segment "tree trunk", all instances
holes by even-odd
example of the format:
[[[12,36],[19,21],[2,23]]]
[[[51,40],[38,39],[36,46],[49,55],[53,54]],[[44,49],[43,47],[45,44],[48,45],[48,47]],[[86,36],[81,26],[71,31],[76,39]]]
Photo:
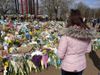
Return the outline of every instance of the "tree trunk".
[[[32,14],[32,0],[28,0],[29,2],[29,13]]]
[[[36,9],[37,7],[36,12],[36,17],[38,15],[39,5],[38,0],[36,0]]]
[[[28,13],[28,0],[25,0],[26,12],[27,15]]]
[[[55,19],[58,20],[58,8],[56,9],[55,7]]]
[[[35,14],[35,0],[33,0],[33,8],[32,6],[33,10],[32,8],[32,14],[36,15]]]
[[[24,15],[23,3],[23,0],[21,0],[21,14]]]
[[[17,0],[15,0],[15,4],[16,14],[17,12]]]

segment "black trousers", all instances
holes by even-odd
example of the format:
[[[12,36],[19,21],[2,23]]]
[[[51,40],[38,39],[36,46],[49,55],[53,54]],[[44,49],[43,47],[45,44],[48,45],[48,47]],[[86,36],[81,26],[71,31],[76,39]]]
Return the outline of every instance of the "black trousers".
[[[79,72],[69,72],[62,70],[61,71],[62,75],[82,75],[83,71]]]

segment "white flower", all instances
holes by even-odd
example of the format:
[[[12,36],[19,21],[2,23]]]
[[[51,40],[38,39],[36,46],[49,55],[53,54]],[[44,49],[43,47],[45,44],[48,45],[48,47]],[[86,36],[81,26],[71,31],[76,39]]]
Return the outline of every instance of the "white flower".
[[[36,69],[36,67],[33,63],[32,61],[27,60],[28,65],[30,69],[30,73],[32,70],[32,68]]]
[[[43,55],[41,51],[36,50],[36,51],[31,54],[31,56],[38,55]]]
[[[15,73],[17,73],[18,67],[17,69],[16,62],[12,61],[11,62],[12,66],[13,65]]]

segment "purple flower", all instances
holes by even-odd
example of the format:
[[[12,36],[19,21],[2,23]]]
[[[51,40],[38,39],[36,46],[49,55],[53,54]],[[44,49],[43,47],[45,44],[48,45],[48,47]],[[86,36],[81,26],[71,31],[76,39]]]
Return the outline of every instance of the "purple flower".
[[[57,35],[60,37],[63,35],[59,34]]]
[[[52,50],[49,48],[46,49],[48,53],[50,51]]]
[[[41,28],[39,26],[35,26],[35,30],[36,28],[37,30]]]
[[[40,67],[41,65],[42,56],[40,55],[34,55],[32,58],[32,62],[34,63],[36,67]]]

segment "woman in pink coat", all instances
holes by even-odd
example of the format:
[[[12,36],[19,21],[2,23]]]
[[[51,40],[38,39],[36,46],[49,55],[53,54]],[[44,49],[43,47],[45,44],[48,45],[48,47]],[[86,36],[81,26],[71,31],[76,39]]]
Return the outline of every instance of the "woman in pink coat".
[[[86,67],[86,59],[85,54],[90,52],[91,50],[91,39],[93,38],[92,34],[87,26],[83,23],[80,11],[78,10],[71,10],[71,13],[69,17],[69,21],[67,26],[68,27],[64,28],[63,32],[64,30],[64,35],[61,37],[58,48],[58,55],[59,57],[62,61],[61,65],[62,75],[82,75],[82,73]]]

